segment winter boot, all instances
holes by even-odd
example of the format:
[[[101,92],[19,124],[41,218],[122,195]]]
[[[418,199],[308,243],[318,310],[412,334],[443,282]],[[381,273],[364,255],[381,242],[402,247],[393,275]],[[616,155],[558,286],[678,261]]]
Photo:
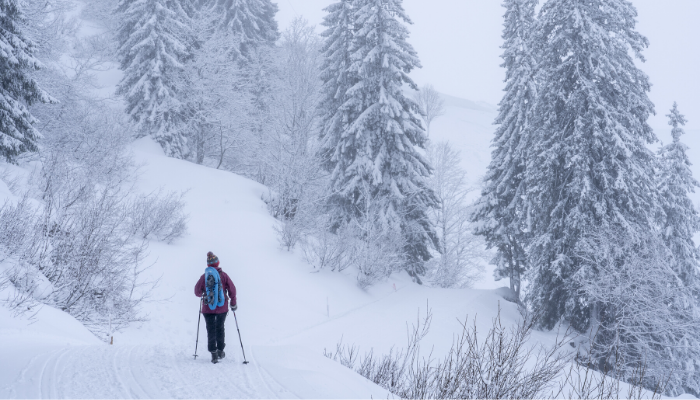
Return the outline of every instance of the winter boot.
[[[218,362],[218,353],[217,351],[213,351],[212,353],[211,351],[212,357],[212,358],[211,362],[215,364]]]
[[[217,355],[218,355],[218,359],[222,359],[225,358],[225,352],[222,350],[218,350]]]

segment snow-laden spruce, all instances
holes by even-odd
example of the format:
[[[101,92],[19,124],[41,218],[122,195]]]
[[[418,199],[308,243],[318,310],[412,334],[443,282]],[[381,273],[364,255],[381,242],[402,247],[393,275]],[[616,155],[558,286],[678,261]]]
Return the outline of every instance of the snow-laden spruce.
[[[497,249],[495,275],[496,279],[509,278],[511,289],[520,297],[521,283],[527,264],[525,249],[526,235],[525,231],[526,201],[525,169],[527,164],[530,115],[537,93],[537,86],[535,77],[536,59],[531,38],[535,21],[536,0],[508,0],[503,4],[506,8],[503,36],[504,42],[503,65],[506,69],[506,83],[505,94],[499,105],[499,114],[495,122],[498,126],[492,143],[493,151],[484,181],[481,198],[477,202],[472,219],[477,225],[475,232],[485,238],[488,247]]]
[[[163,148],[167,155],[183,158],[188,154],[187,138],[179,128],[183,121],[181,113],[181,97],[177,90],[177,75],[183,68],[184,62],[189,58],[193,41],[191,26],[192,11],[190,2],[175,0],[121,0],[116,10],[120,19],[118,34],[118,58],[124,75],[117,89],[117,93],[126,99],[126,111],[135,123],[141,135],[151,135]]]
[[[425,272],[424,262],[432,258],[429,249],[437,242],[433,226],[428,219],[427,210],[436,204],[436,200],[426,181],[431,171],[428,163],[416,148],[423,147],[427,139],[417,115],[417,104],[403,94],[402,88],[404,84],[415,90],[416,86],[407,74],[414,68],[420,66],[418,57],[411,45],[407,43],[408,31],[402,22],[411,23],[402,6],[401,0],[357,0],[352,3],[352,16],[356,29],[350,45],[350,63],[348,73],[355,80],[346,93],[346,99],[340,107],[347,109],[348,121],[339,121],[340,127],[323,134],[339,136],[324,139],[324,154],[331,154],[327,164],[332,170],[331,183],[332,199],[338,219],[344,222],[366,217],[385,230],[401,236],[404,260],[403,267],[416,279]],[[344,44],[333,35],[328,35],[326,50],[334,39],[339,46]],[[338,48],[335,53],[342,57],[344,50]]]
[[[700,252],[693,242],[693,236],[700,231],[700,218],[689,196],[699,186],[690,169],[691,164],[686,153],[688,147],[679,140],[684,133],[682,127],[687,122],[674,101],[673,107],[668,115],[673,141],[660,149],[659,154],[661,170],[658,177],[659,191],[663,209],[662,235],[664,243],[673,256],[672,267],[674,278],[669,287],[674,287],[674,301],[667,301],[663,303],[673,305],[681,310],[681,322],[677,325],[693,327],[686,335],[675,335],[670,342],[674,344],[669,352],[670,367],[682,373],[675,374],[674,379],[671,383],[671,393],[675,395],[685,392],[700,396],[700,314],[700,302],[697,297],[700,292]]]
[[[542,83],[531,123],[534,128],[528,146],[530,150],[526,174],[529,201],[528,216],[532,238],[529,248],[529,257],[531,265],[529,297],[530,304],[542,313],[542,325],[550,329],[563,318],[580,331],[585,331],[598,310],[578,290],[577,274],[581,265],[575,256],[576,248],[584,234],[616,224],[625,227],[631,235],[653,229],[658,207],[654,179],[655,155],[645,146],[657,140],[646,119],[653,113],[653,105],[647,96],[650,86],[647,76],[635,65],[633,55],[643,61],[642,51],[648,44],[647,39],[635,31],[637,11],[632,4],[624,0],[550,0],[541,8],[537,29],[537,46],[543,46],[539,67]]]
[[[2,71],[2,82],[0,82],[0,157],[9,162],[15,161],[16,157],[24,152],[37,150],[37,144],[40,134],[34,125],[36,121],[26,106],[36,102],[48,102],[52,101],[49,95],[43,90],[39,86],[31,75],[31,71],[39,68],[41,64],[33,55],[34,47],[33,43],[24,36],[21,27],[23,19],[21,5],[15,0],[0,0],[0,71]]]
[[[319,104],[321,119],[321,135],[323,142],[323,148],[322,161],[325,168],[330,171],[337,167],[344,168],[346,167],[336,165],[344,160],[333,157],[339,142],[351,118],[346,103],[348,90],[356,81],[350,73],[349,69],[351,62],[350,56],[352,42],[354,34],[354,13],[352,0],[341,0],[324,9],[327,13],[322,24],[327,28],[322,34],[324,41],[322,47],[323,60],[321,68],[322,90],[322,98]]]
[[[680,141],[680,137],[685,133],[681,127],[688,121],[679,112],[676,102],[668,115],[670,124],[673,128],[672,133],[673,142],[660,149],[659,154],[661,169],[658,180],[659,184],[659,191],[665,218],[663,236],[667,245],[676,258],[674,269],[684,283],[693,283],[698,281],[700,253],[693,241],[694,234],[700,231],[700,219],[689,196],[699,185],[693,176],[690,167],[691,163],[686,153],[688,147]]]
[[[264,45],[272,45],[279,39],[280,35],[275,17],[279,7],[269,0],[218,0],[211,3],[221,17],[217,23],[220,32],[230,35],[233,40],[230,50],[231,54],[234,59],[241,57],[246,60],[250,59],[252,51],[257,47]]]

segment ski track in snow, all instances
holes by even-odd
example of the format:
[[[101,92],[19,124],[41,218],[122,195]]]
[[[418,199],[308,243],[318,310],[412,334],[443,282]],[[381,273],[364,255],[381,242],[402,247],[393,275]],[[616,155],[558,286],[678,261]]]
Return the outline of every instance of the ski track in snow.
[[[164,347],[134,346],[71,346],[35,356],[19,373],[12,386],[4,388],[0,397],[17,398],[83,398],[89,393],[90,397],[135,399],[158,398],[200,398],[206,393],[209,398],[291,398],[298,397],[279,384],[270,374],[257,364],[253,351],[249,348],[250,364],[242,365],[242,356],[230,354],[216,365],[210,363],[208,352],[203,351],[195,362],[189,354],[173,352]]]

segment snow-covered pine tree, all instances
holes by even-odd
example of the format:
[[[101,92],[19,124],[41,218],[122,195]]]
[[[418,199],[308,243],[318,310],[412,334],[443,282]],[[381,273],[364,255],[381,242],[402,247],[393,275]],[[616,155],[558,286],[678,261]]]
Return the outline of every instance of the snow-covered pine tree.
[[[213,4],[221,15],[219,22],[219,29],[226,32],[233,40],[231,48],[232,57],[238,60],[240,56],[245,60],[249,59],[253,50],[262,45],[271,46],[279,39],[280,35],[275,17],[279,7],[269,0],[216,0]]]
[[[578,280],[595,271],[583,271],[575,252],[582,237],[588,233],[615,225],[624,226],[631,238],[639,231],[653,231],[655,217],[659,211],[654,175],[655,156],[646,146],[657,140],[647,121],[654,108],[647,94],[650,89],[648,78],[635,64],[633,56],[643,61],[642,50],[649,45],[647,39],[635,31],[637,11],[628,0],[549,0],[542,7],[538,20],[538,41],[542,48],[539,67],[542,81],[531,123],[535,128],[528,145],[532,154],[526,167],[529,208],[528,213],[532,238],[528,247],[530,268],[527,300],[542,316],[541,325],[550,328],[563,319],[582,332],[602,317],[603,310],[587,300],[580,290]]]
[[[33,55],[33,44],[26,38],[21,29],[22,11],[19,3],[15,0],[0,0],[0,45],[2,49],[0,53],[0,73],[2,77],[0,84],[0,156],[9,162],[14,162],[17,156],[24,152],[37,150],[37,144],[40,134],[34,126],[35,120],[26,106],[36,102],[49,102],[53,100],[37,83],[31,76],[30,70],[40,68],[40,63]]]
[[[330,172],[337,167],[343,170],[347,167],[335,165],[346,160],[333,155],[339,149],[338,145],[350,120],[347,92],[357,81],[349,71],[351,63],[351,48],[354,35],[354,17],[353,0],[340,0],[324,9],[327,13],[322,24],[327,28],[322,34],[323,42],[321,50],[323,57],[321,68],[321,78],[323,82],[321,93],[322,98],[319,104],[319,113],[321,117],[320,132],[322,148],[321,155],[323,166]]]
[[[498,126],[492,144],[493,149],[480,199],[477,202],[471,220],[477,224],[475,233],[484,237],[488,247],[497,249],[497,254],[493,262],[496,266],[494,273],[496,279],[509,278],[511,289],[520,297],[521,283],[527,264],[525,249],[526,235],[525,230],[526,200],[525,169],[527,162],[530,113],[537,96],[535,73],[537,63],[531,38],[535,21],[535,8],[538,0],[506,0],[504,4],[506,11],[504,16],[503,47],[504,51],[502,67],[506,68],[506,83],[505,94],[499,105],[499,113],[495,122]]]
[[[140,135],[152,135],[163,148],[167,155],[182,158],[188,154],[187,140],[183,130],[178,128],[182,122],[181,103],[177,89],[177,75],[183,70],[183,64],[191,55],[191,48],[194,44],[190,21],[193,9],[191,0],[120,0],[116,10],[119,15],[120,21],[117,37],[119,42],[118,55],[121,69],[124,75],[117,89],[117,94],[124,96],[126,103],[126,111],[136,124]]]
[[[669,125],[673,126],[672,133],[673,142],[660,149],[659,154],[661,169],[659,176],[659,192],[665,216],[663,235],[664,240],[676,259],[674,267],[675,271],[684,283],[689,284],[699,283],[698,278],[700,271],[700,252],[693,242],[693,237],[700,229],[700,218],[688,195],[696,189],[699,185],[692,175],[690,168],[691,164],[686,153],[688,147],[679,140],[684,131],[682,127],[688,121],[680,114],[675,101],[669,115]]]
[[[335,146],[330,162],[332,167],[331,190],[340,220],[351,220],[362,217],[360,210],[368,198],[380,208],[379,223],[392,232],[400,232],[404,241],[405,268],[418,282],[425,271],[424,263],[431,258],[430,249],[437,241],[434,229],[427,214],[428,209],[436,204],[436,199],[426,180],[430,173],[430,167],[427,161],[415,148],[424,146],[427,138],[417,115],[417,104],[405,96],[402,90],[404,84],[416,90],[416,85],[407,74],[420,64],[416,52],[407,41],[408,31],[401,21],[411,23],[402,6],[402,0],[355,0],[353,4],[356,31],[351,46],[351,62],[349,73],[356,81],[346,94],[347,98],[342,107],[347,107],[350,120],[341,122],[345,126]]]

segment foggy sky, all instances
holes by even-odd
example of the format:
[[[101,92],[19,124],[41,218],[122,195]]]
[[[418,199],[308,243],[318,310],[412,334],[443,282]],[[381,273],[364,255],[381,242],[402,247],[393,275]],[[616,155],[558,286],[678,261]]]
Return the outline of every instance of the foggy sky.
[[[502,19],[504,10],[500,0],[404,0],[404,6],[414,24],[408,27],[411,33],[409,41],[417,50],[423,66],[411,75],[418,84],[432,83],[440,92],[476,101],[483,101],[496,105],[502,96],[504,71],[500,66]],[[647,61],[639,66],[649,75],[653,87],[650,96],[656,107],[656,116],[649,121],[662,139],[667,140],[663,132],[668,129],[665,116],[675,100],[689,121],[687,128],[695,130],[700,129],[700,43],[700,0],[632,0],[639,13],[637,29],[650,40],[650,47],[643,53]],[[283,30],[296,15],[303,16],[315,25],[319,25],[325,13],[321,10],[335,0],[277,0],[280,9],[278,20]]]

